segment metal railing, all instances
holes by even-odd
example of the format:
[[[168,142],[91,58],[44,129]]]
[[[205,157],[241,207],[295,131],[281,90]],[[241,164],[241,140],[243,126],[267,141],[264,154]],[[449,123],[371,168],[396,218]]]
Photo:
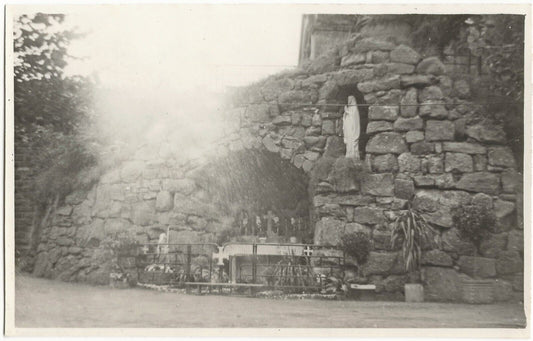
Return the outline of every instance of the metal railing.
[[[226,243],[221,247],[213,243],[204,243],[200,244],[143,244],[139,245],[134,255],[124,255],[123,258],[134,257],[137,274],[137,282],[145,284],[168,285],[182,288],[187,283],[193,282],[202,283],[224,283],[240,285],[245,284],[261,285],[266,288],[295,291],[318,291],[325,288],[327,277],[342,274],[345,266],[345,256],[342,251],[332,247],[306,244],[274,243]]]

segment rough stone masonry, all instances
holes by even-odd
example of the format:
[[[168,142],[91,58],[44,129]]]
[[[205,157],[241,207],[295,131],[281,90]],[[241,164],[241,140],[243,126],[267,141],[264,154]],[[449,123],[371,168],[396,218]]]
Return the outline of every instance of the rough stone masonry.
[[[428,300],[459,301],[459,280],[475,273],[495,282],[497,300],[506,300],[523,290],[523,231],[520,222],[522,214],[522,181],[502,127],[487,119],[470,98],[470,90],[465,80],[449,78],[445,65],[436,57],[423,58],[409,46],[357,36],[299,69],[272,76],[237,92],[231,99],[232,107],[226,114],[241,123],[213,154],[220,155],[244,148],[262,148],[279,155],[308,174],[315,229],[315,244],[338,244],[342,233],[362,231],[371,237],[375,246],[362,272],[382,291],[400,292],[406,279],[399,251],[389,249],[391,222],[410,203],[439,228],[439,246],[424,251],[422,272]],[[111,170],[88,192],[77,191],[68,196],[50,225],[42,232],[34,273],[45,277],[104,284],[108,282],[110,252],[104,246],[104,240],[128,233],[141,242],[155,241],[160,234],[170,228],[172,242],[213,242],[218,233],[232,224],[232,218],[221,214],[197,179],[199,169],[210,160],[209,156],[200,160],[182,160],[167,153],[167,146],[161,145],[140,149],[132,159]],[[368,109],[366,155],[364,161],[365,175],[361,177],[353,163],[344,157],[341,112],[336,104],[347,99],[338,97],[346,89],[353,89],[363,96]],[[481,257],[473,262],[474,246],[460,237],[452,222],[451,211],[455,206],[478,202],[491,208],[497,216],[497,223],[481,246]]]

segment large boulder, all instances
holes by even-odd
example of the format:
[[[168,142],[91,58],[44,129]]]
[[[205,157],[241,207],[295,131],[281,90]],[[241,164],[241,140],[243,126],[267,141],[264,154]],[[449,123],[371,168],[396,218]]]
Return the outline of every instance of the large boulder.
[[[467,127],[466,131],[466,135],[471,138],[477,141],[485,143],[505,143],[506,139],[506,136],[502,126],[493,123],[488,121],[484,121],[472,126]]]
[[[424,125],[424,121],[419,117],[412,117],[408,118],[400,117],[394,123],[394,130],[399,131],[421,130],[422,130]]]
[[[459,255],[474,255],[476,249],[475,245],[461,236],[459,231],[455,228],[451,228],[450,230],[446,231],[442,234],[442,247],[444,251],[454,252]]]
[[[508,241],[508,237],[506,233],[501,233],[497,234],[490,234],[480,242],[480,254],[485,257],[489,257],[494,258],[498,257],[499,253],[505,249]]]
[[[425,135],[427,141],[453,141],[455,134],[455,127],[452,121],[427,120],[426,125]]]
[[[385,121],[370,121],[367,126],[366,130],[367,134],[371,134],[388,131],[392,131],[393,130],[393,126],[391,122]]]
[[[318,100],[318,91],[315,89],[310,89],[306,90],[292,90],[284,92],[278,96],[278,101],[281,111],[285,111],[298,108],[306,105],[310,105],[314,103]]]
[[[381,120],[388,121],[394,121],[398,118],[399,108],[398,106],[369,106],[368,119],[371,121],[377,121]]]
[[[423,141],[425,137],[424,132],[420,131],[410,131],[406,133],[405,138],[408,144],[409,143],[413,143]]]
[[[511,168],[516,167],[516,163],[511,148],[507,147],[499,146],[494,147],[490,147],[488,151],[488,161],[489,165],[498,167]]]
[[[419,110],[419,114],[421,117],[439,119],[444,119],[448,117],[448,112],[446,108],[442,103],[442,100],[428,100],[421,103]]]
[[[416,192],[413,202],[413,207],[423,212],[426,219],[430,222],[445,228],[449,228],[453,226],[452,213],[453,209],[460,206],[468,204],[471,202],[471,198],[468,193],[460,191],[451,191],[429,190],[424,189]]]
[[[417,89],[413,87],[414,88],[409,88],[401,100],[400,113],[402,117],[416,117],[418,109],[417,103],[418,104],[417,98],[418,96]]]
[[[420,59],[420,56],[416,51],[409,47],[405,45],[400,45],[390,52],[390,58],[392,62],[411,64],[417,64]]]
[[[381,155],[377,155],[372,158],[372,167],[373,171],[380,173],[387,172],[393,172],[398,171],[399,168],[397,158],[394,154],[385,154]]]
[[[380,133],[372,137],[368,142],[366,148],[366,153],[383,154],[400,154],[409,150],[403,138],[400,134],[391,132],[383,132],[385,133]]]
[[[372,92],[383,91],[393,89],[400,89],[400,75],[396,75],[387,78],[358,83],[357,87],[362,93],[366,94]]]
[[[396,197],[401,199],[410,200],[413,196],[415,192],[415,190],[413,180],[409,179],[396,179],[395,182],[394,192]]]
[[[524,268],[524,265],[519,253],[516,251],[501,251],[496,261],[496,270],[499,275],[505,275],[517,273],[519,272],[523,272]]]
[[[158,212],[162,212],[167,211],[172,209],[173,205],[173,196],[167,191],[162,191],[157,194],[156,199],[156,209]]]
[[[461,178],[456,184],[456,188],[474,192],[480,192],[492,195],[498,194],[500,189],[500,183],[499,178],[496,174],[488,172],[476,172],[474,173],[468,173],[464,174]]]
[[[404,87],[408,87],[413,86],[422,87],[427,86],[436,82],[436,77],[432,75],[424,75],[416,74],[414,75],[402,75],[401,78],[401,85]]]
[[[166,191],[172,193],[180,193],[184,195],[189,195],[196,189],[196,184],[193,180],[189,179],[164,179],[161,186],[163,191]]]
[[[405,283],[406,285],[407,280],[407,276],[405,275],[390,275],[385,278],[381,283],[381,284],[386,292],[402,292],[403,294],[404,288]]]
[[[419,98],[418,98],[420,103],[431,101],[440,101],[444,97],[440,87],[433,85],[426,87],[419,91]]]
[[[340,244],[340,239],[344,233],[345,226],[345,222],[329,217],[324,217],[316,223],[315,230],[314,239],[314,243],[318,245],[328,245],[335,246]]]
[[[398,163],[400,172],[404,173],[405,172],[416,172],[420,171],[421,160],[419,156],[414,155],[411,153],[405,152],[407,153],[403,153],[398,156]]]
[[[333,75],[333,79],[338,86],[342,86],[346,85],[355,84],[371,79],[374,75],[372,69],[354,69],[342,70],[337,72]]]
[[[507,231],[512,228],[515,216],[512,214],[515,210],[515,205],[514,203],[498,199],[498,200],[494,201],[494,214],[496,218],[496,224],[495,229],[499,231]]]
[[[432,250],[425,252],[422,254],[421,263],[425,265],[430,265],[439,266],[450,267],[453,265],[453,261],[451,257],[445,252],[440,250],[434,249],[436,250]]]
[[[473,172],[474,168],[473,167],[473,161],[471,156],[465,153],[447,152],[445,155],[445,172],[459,172],[464,173],[469,172]]]
[[[367,262],[363,265],[363,272],[365,276],[374,275],[385,274],[389,274],[395,264],[397,260],[397,253],[381,252],[377,252],[371,251],[368,258]]]
[[[429,57],[424,59],[418,64],[416,69],[417,73],[425,74],[440,75],[445,74],[446,72],[446,68],[444,64],[442,63],[438,57]]]
[[[365,224],[382,224],[385,220],[382,209],[370,207],[356,207],[354,210],[354,222]]]
[[[486,147],[478,144],[466,142],[443,142],[442,146],[442,150],[445,152],[466,153],[467,154],[485,154],[487,151]]]
[[[495,301],[497,302],[510,300],[512,297],[513,288],[512,284],[504,280],[500,279],[496,279],[493,283],[493,292]]]
[[[501,175],[502,190],[506,193],[515,193],[520,189],[522,181],[522,175],[516,171],[511,169],[509,169],[502,172]]]
[[[121,167],[120,172],[120,176],[123,182],[134,182],[137,178],[141,176],[144,167],[144,163],[140,161],[126,161]]]
[[[363,38],[354,42],[356,43],[351,47],[350,51],[354,53],[360,53],[377,50],[384,51],[389,51],[395,48],[395,46],[393,43],[385,41],[371,37],[366,37],[368,38]]]
[[[469,275],[469,276],[486,278],[490,277],[494,277],[496,274],[495,259],[491,258],[478,257],[470,256],[461,256],[457,263],[461,271]]]
[[[522,252],[524,251],[524,236],[523,231],[518,230],[514,230],[509,232],[508,236],[507,245],[507,249],[511,251],[515,251]]]
[[[357,173],[363,171],[362,166],[355,163],[354,159],[342,157],[337,159],[333,165],[331,172],[329,176],[328,181],[333,184],[336,191],[339,192],[350,192],[359,190],[359,186],[358,177]]]
[[[393,174],[389,173],[384,173],[382,174],[369,174],[364,177],[361,184],[361,193],[373,195],[378,196],[394,196],[394,178]]]
[[[460,301],[462,297],[462,278],[459,273],[452,268],[438,267],[422,267],[422,273],[424,284],[424,295],[427,301]]]
[[[96,218],[91,221],[90,224],[81,226],[77,229],[75,237],[75,241],[78,246],[98,247],[101,241],[103,241],[106,235],[104,225],[104,220]]]
[[[372,229],[368,226],[353,222],[351,222],[346,224],[344,233],[346,234],[358,232],[361,232],[365,234],[366,234],[369,238],[372,232]]]

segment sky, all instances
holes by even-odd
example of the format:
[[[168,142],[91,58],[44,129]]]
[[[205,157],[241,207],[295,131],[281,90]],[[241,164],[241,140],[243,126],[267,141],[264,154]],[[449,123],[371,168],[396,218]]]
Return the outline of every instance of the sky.
[[[70,50],[74,56],[88,56],[89,60],[72,62],[68,71],[74,73],[86,73],[97,72],[102,83],[111,87],[138,87],[176,91],[200,87],[222,92],[226,86],[244,85],[267,75],[297,65],[302,14],[283,10],[283,5],[260,12],[249,6],[218,6],[214,5],[192,6],[181,5],[149,6],[101,6],[67,16],[68,24],[78,26],[81,31],[90,32],[85,39],[73,42]]]
[[[110,5],[104,6],[77,7],[73,10],[66,11],[66,27],[74,27],[87,34],[83,39],[73,40],[68,53],[78,58],[70,60],[66,70],[67,74],[96,75],[99,81],[99,89],[96,100],[98,118],[97,127],[98,134],[121,144],[132,145],[167,140],[182,151],[214,141],[224,134],[224,127],[219,114],[222,96],[227,86],[243,86],[285,69],[294,67],[298,60],[301,18],[301,13],[286,10],[284,5],[270,6],[261,10],[252,6],[176,5],[143,6]]]

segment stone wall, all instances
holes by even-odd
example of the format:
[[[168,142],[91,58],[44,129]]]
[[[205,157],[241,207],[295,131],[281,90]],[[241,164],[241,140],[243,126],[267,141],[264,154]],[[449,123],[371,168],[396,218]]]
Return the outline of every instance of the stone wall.
[[[33,218],[36,205],[32,198],[33,194],[32,182],[33,174],[30,159],[29,147],[22,141],[18,140],[15,144],[15,223],[15,247],[17,251],[23,253],[31,247]]]
[[[423,257],[423,274],[428,300],[459,300],[459,280],[473,274],[496,281],[498,299],[506,299],[523,290],[523,232],[521,223],[521,178],[501,127],[485,117],[483,107],[471,102],[468,83],[448,77],[443,63],[436,57],[421,58],[416,51],[407,46],[369,38],[354,37],[341,46],[332,50],[300,68],[270,77],[237,92],[231,97],[232,107],[225,113],[236,126],[236,131],[211,152],[218,155],[245,148],[263,148],[279,155],[309,175],[316,244],[338,244],[343,233],[362,230],[372,238],[374,246],[363,272],[380,291],[397,292],[402,290],[406,277],[398,250],[391,250],[389,244],[391,227],[395,218],[410,203],[438,227],[438,247],[425,250]],[[217,232],[231,224],[231,218],[222,216],[193,176],[201,163],[185,162],[164,154],[165,147],[152,151],[140,151],[135,158],[105,175],[89,193],[75,193],[69,196],[50,227],[43,234],[35,268],[36,275],[72,280],[106,283],[107,279],[104,258],[108,256],[100,244],[118,233],[131,233],[142,242],[152,240],[169,227],[178,239],[188,242],[214,240]],[[451,209],[469,203],[481,203],[492,208],[497,216],[497,223],[481,247],[481,257],[473,260],[474,249],[470,243],[462,240],[452,222]],[[360,106],[369,108],[365,134],[365,159],[361,164],[345,158],[342,140],[342,107],[348,90],[358,97]]]

